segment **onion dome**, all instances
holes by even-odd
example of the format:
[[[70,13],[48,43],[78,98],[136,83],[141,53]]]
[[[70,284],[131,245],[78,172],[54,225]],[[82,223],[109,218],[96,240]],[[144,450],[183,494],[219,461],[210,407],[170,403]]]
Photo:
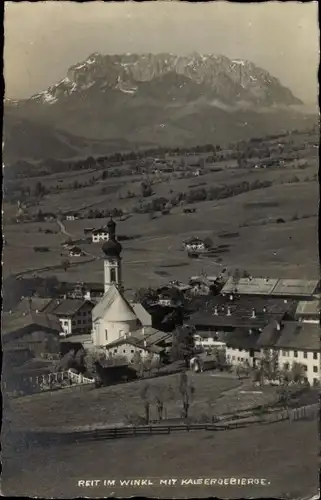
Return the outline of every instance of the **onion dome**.
[[[121,244],[117,241],[113,239],[108,239],[110,240],[105,241],[102,246],[102,250],[106,257],[119,257],[122,250],[122,248]]]

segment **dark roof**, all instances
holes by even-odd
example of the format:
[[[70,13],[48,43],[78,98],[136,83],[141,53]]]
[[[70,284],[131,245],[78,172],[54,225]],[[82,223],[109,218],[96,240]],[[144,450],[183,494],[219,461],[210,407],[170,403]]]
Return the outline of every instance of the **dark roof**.
[[[262,332],[259,339],[258,344],[263,347],[273,346],[286,349],[303,350],[313,350],[320,351],[320,325],[312,323],[308,323],[291,321],[287,321],[282,324],[280,330],[278,330],[275,322],[268,325]]]
[[[83,299],[72,299],[53,299],[43,310],[43,312],[50,313],[59,316],[72,316],[82,307],[87,303],[93,305],[91,302]]]
[[[277,342],[275,346],[302,350],[315,350],[320,351],[320,332],[321,334],[320,326],[317,324],[308,323],[286,322],[280,332],[280,337]]]
[[[61,326],[59,320],[51,314],[37,313],[33,312],[27,314],[15,313],[3,313],[2,318],[2,335],[8,340],[6,337],[18,332],[39,331],[45,331],[59,334],[61,331]]]
[[[102,227],[100,228],[94,229],[92,230],[92,234],[96,234],[105,233],[107,234],[109,231],[106,227]]]
[[[287,300],[287,303],[282,299],[255,297],[248,297],[242,296],[236,297],[231,301],[229,296],[216,295],[216,296],[202,296],[194,298],[190,304],[189,309],[197,312],[191,315],[189,323],[196,326],[229,326],[231,327],[244,326],[248,327],[265,326],[274,318],[280,321],[287,314],[291,316],[295,314],[296,301]],[[232,315],[227,316],[228,306]],[[253,310],[255,310],[255,318],[251,318]],[[214,314],[216,308],[218,315]]]
[[[220,341],[225,342],[227,347],[241,349],[260,349],[257,343],[260,333],[253,331],[250,334],[249,329],[244,329],[240,328],[230,332],[226,332],[220,335],[219,334]]]
[[[32,297],[24,297],[20,301],[15,308],[15,312],[18,312],[22,314],[24,313],[28,313],[32,311],[36,312],[37,311],[41,312],[52,300],[52,298]]]
[[[138,339],[132,336],[128,336],[130,337],[125,337],[117,340],[108,344],[106,347],[107,349],[125,344],[129,344],[141,349],[152,352],[158,354],[164,350],[160,347],[155,345],[148,345],[144,346],[143,341],[142,339]]]

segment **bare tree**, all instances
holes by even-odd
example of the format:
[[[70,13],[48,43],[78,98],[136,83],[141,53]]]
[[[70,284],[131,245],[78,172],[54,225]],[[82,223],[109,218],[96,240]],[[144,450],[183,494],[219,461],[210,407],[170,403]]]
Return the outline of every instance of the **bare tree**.
[[[150,385],[146,383],[141,387],[140,392],[140,397],[142,401],[144,406],[145,418],[145,423],[148,424],[150,419],[150,408],[152,400],[152,393]]]
[[[179,394],[180,392],[183,408],[182,415],[184,419],[188,418],[188,414],[191,402],[192,402],[195,391],[195,389],[193,385],[189,382],[188,377],[186,371],[182,371],[180,375],[179,386]]]

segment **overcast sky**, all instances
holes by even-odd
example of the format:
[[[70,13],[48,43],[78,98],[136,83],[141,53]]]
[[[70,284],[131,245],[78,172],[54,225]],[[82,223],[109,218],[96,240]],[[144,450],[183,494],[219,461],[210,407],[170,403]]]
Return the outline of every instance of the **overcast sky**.
[[[223,54],[229,57],[248,59],[269,71],[307,103],[316,101],[318,90],[317,73],[319,61],[319,35],[317,9],[317,2],[304,3],[296,2],[266,2],[259,4],[244,4],[218,1],[205,4],[178,2],[109,3],[97,2],[80,3],[63,1],[52,2],[16,3],[6,2],[5,17],[5,44],[4,55],[6,90],[7,97],[16,98],[27,97],[46,88],[63,77],[70,66],[86,58],[93,52],[108,54],[131,52],[172,52],[180,55],[194,52]]]

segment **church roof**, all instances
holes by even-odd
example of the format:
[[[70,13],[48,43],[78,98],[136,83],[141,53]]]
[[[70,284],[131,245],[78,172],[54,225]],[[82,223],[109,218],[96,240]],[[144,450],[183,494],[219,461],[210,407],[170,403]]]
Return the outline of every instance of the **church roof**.
[[[131,306],[114,284],[109,289],[104,295],[99,302],[94,308],[92,312],[93,321],[99,318],[104,318],[104,320],[112,322],[123,322],[136,320],[138,319]]]

